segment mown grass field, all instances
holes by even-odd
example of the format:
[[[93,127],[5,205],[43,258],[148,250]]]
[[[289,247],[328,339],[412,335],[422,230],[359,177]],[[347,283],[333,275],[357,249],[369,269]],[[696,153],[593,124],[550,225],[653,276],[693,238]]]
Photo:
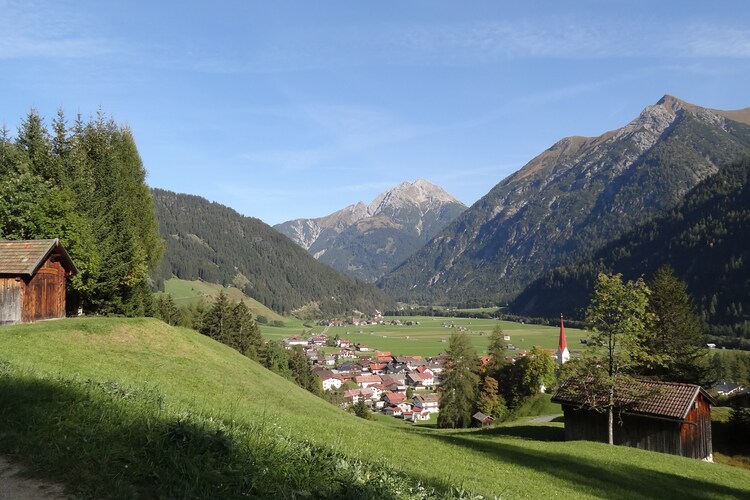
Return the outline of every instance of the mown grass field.
[[[505,334],[510,335],[509,343],[515,345],[518,351],[527,350],[534,346],[552,350],[557,348],[560,328],[543,325],[535,325],[489,319],[427,317],[414,316],[412,317],[384,317],[386,323],[396,319],[405,322],[418,322],[418,325],[408,326],[380,325],[332,327],[327,331],[329,336],[338,335],[342,338],[366,345],[374,350],[386,351],[399,355],[410,355],[433,356],[446,350],[449,337],[452,333],[462,330],[466,332],[478,353],[486,353],[489,343],[489,337],[495,327],[500,326]],[[280,339],[287,336],[299,335],[304,329],[315,333],[322,332],[324,328],[319,326],[305,329],[303,322],[287,321],[282,329],[263,325],[262,330],[264,337],[271,339]],[[566,328],[566,334],[569,348],[573,354],[584,346],[579,341],[587,337],[585,330]]]
[[[399,426],[362,420],[333,407],[228,348],[190,330],[173,328],[153,319],[83,318],[3,328],[0,332],[0,451],[26,464],[38,473],[62,482],[75,494],[86,497],[235,497],[241,494],[265,497],[309,497],[372,498],[425,497],[419,492],[432,488],[448,496],[460,496],[462,489],[491,497],[514,498],[750,498],[750,471],[638,450],[584,442],[564,442],[561,423],[508,425],[486,430],[441,431],[421,426]],[[381,490],[397,477],[404,481]]]

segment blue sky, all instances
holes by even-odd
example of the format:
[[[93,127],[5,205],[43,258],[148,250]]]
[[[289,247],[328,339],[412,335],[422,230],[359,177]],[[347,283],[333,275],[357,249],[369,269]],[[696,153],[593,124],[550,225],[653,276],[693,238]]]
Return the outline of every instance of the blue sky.
[[[523,6],[494,1],[458,2],[424,1],[190,1],[0,1],[0,121],[14,131],[32,106],[50,121],[60,107],[72,118],[77,112],[88,118],[100,109],[132,129],[152,186],[204,196],[271,224],[294,218],[322,216],[360,200],[368,202],[388,187],[422,178],[435,182],[469,205],[556,141],[569,135],[596,135],[624,125],[666,93],[709,108],[730,109],[750,107],[750,1],[632,1],[524,2]]]

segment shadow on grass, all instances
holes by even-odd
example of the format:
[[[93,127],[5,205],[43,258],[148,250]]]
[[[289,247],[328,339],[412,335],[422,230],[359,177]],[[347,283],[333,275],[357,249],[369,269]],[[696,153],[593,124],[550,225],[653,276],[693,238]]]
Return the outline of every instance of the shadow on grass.
[[[646,464],[642,467],[629,464],[602,464],[593,459],[585,458],[565,453],[534,450],[518,445],[476,440],[473,434],[463,436],[459,433],[451,434],[434,433],[426,435],[434,439],[457,445],[462,445],[482,453],[489,457],[550,475],[551,481],[566,482],[570,486],[581,491],[600,498],[667,499],[671,498],[690,499],[725,498],[750,498],[750,484],[740,485],[733,487],[685,477],[672,473],[653,470]]]
[[[497,436],[509,436],[538,441],[553,442],[564,441],[564,428],[545,425],[513,425],[511,426],[500,426],[481,430],[476,433],[480,435]]]
[[[396,473],[383,464],[354,461],[339,453],[306,441],[300,441],[277,433],[271,420],[252,426],[222,422],[200,415],[178,414],[166,408],[158,391],[126,387],[117,384],[38,377],[17,373],[3,364],[0,371],[0,450],[29,468],[32,474],[61,483],[75,496],[85,498],[237,498],[241,497],[284,498],[394,498],[397,492],[419,486],[443,495],[451,489],[448,485]]]

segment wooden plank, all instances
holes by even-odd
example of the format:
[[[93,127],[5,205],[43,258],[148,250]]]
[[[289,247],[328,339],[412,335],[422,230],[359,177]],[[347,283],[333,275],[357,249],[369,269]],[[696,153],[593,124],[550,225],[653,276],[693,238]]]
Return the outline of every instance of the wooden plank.
[[[21,288],[22,282],[18,281],[14,278],[4,278],[0,280],[0,325],[15,324],[21,322],[21,309],[22,297]]]

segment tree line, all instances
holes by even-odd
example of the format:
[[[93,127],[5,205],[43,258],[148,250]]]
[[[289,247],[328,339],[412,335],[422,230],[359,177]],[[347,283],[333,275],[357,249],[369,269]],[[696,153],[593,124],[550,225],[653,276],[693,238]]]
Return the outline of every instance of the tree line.
[[[158,232],[151,195],[145,181],[145,171],[130,129],[117,124],[101,112],[87,122],[77,115],[71,124],[60,110],[49,128],[37,111],[31,110],[13,138],[5,126],[0,131],[0,238],[9,240],[59,238],[70,254],[80,272],[68,281],[68,312],[82,308],[85,312],[106,314],[145,315],[151,311],[150,272],[162,256],[163,244]]]

